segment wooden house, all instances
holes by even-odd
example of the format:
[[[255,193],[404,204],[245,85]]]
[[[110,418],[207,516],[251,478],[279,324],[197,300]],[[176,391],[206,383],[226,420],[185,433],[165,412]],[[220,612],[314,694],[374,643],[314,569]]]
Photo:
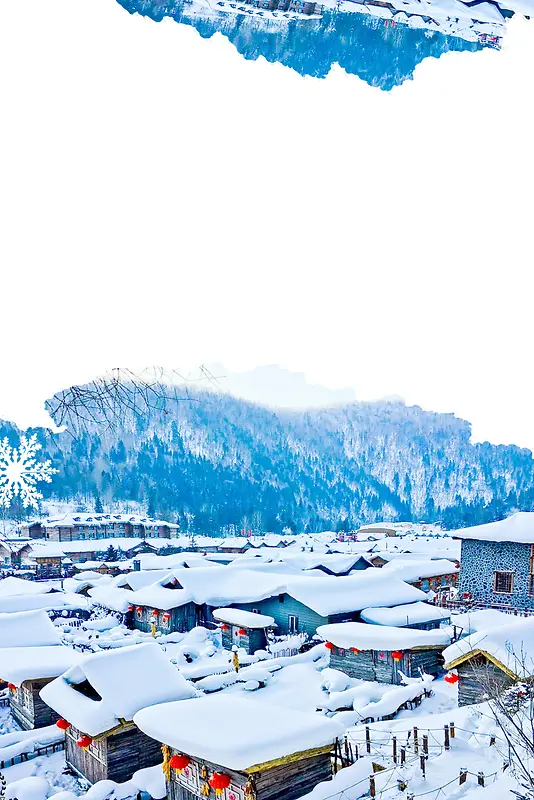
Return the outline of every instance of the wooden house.
[[[401,684],[400,672],[409,677],[419,677],[421,670],[430,675],[437,675],[443,664],[442,652],[451,641],[450,636],[445,631],[437,630],[428,631],[350,622],[321,626],[317,632],[325,641],[330,652],[330,666],[343,672],[353,678],[384,683]]]
[[[0,674],[9,687],[9,704],[11,713],[19,725],[26,730],[48,726],[54,723],[57,717],[53,710],[44,703],[40,697],[40,691],[48,683],[76,663],[79,658],[79,654],[67,647],[63,646],[58,632],[45,611],[30,611],[0,615]]]
[[[34,522],[21,526],[21,532],[24,537],[31,539],[38,539],[45,538],[44,530],[41,522]]]
[[[63,552],[53,550],[48,551],[34,551],[32,554],[32,559],[36,565],[37,577],[56,578],[62,577],[62,562],[65,556]]]
[[[534,676],[534,617],[518,620],[511,617],[509,624],[480,630],[454,643],[443,652],[445,670],[452,671],[453,679],[458,685],[458,705],[478,703],[485,699],[491,699],[510,686],[521,680],[531,680]]]
[[[135,713],[147,705],[190,698],[195,694],[194,689],[179,673],[155,642],[94,654],[80,660],[76,667],[50,683],[41,691],[42,698],[59,716],[58,724],[66,733],[65,757],[69,767],[91,783],[103,780],[111,780],[121,783],[130,779],[137,770],[161,763],[161,748],[158,742],[141,731],[132,720]]]
[[[232,554],[241,554],[252,548],[253,546],[250,540],[246,537],[229,537],[222,540],[217,548],[217,552]]]
[[[247,653],[253,654],[258,650],[266,650],[268,643],[267,632],[276,628],[274,618],[260,614],[233,608],[221,608],[213,611],[212,616],[220,625],[222,633],[222,644],[225,649],[231,650],[233,645],[245,648]]]
[[[230,603],[245,610],[255,611],[273,618],[277,625],[277,633],[281,635],[300,633],[306,633],[311,639],[321,625],[359,619],[361,610],[367,607],[372,599],[383,604],[396,604],[414,602],[425,599],[425,595],[417,589],[404,583],[396,578],[383,576],[381,570],[370,569],[345,577],[301,577],[290,579],[287,583],[284,591],[276,595],[250,603]]]
[[[176,524],[137,515],[119,514],[100,514],[81,512],[70,513],[59,519],[45,520],[27,525],[22,528],[23,534],[33,539],[44,539],[57,542],[68,542],[76,540],[81,540],[115,538],[169,538],[177,533],[180,527]]]
[[[330,779],[332,775],[332,753],[335,741],[345,731],[341,723],[315,714],[255,701],[246,697],[218,695],[146,708],[135,716],[134,721],[147,735],[164,743],[164,770],[166,778],[168,800],[195,800],[199,797],[221,796],[230,800],[296,800],[312,791],[317,784]]]
[[[128,610],[135,629],[150,632],[158,631],[162,633],[169,633],[177,631],[186,632],[190,630],[199,623],[200,610],[179,581],[172,573],[167,573],[165,577],[161,578],[156,582],[134,592]]]
[[[519,512],[503,520],[461,530],[454,533],[454,537],[461,539],[461,566],[459,584],[459,597],[487,606],[503,606],[520,611],[534,609],[534,512]]]
[[[357,532],[357,536],[360,535],[365,535],[361,538],[367,537],[368,534],[377,538],[386,537],[394,537],[398,535],[397,530],[393,527],[387,526],[371,525],[369,526],[360,528]]]

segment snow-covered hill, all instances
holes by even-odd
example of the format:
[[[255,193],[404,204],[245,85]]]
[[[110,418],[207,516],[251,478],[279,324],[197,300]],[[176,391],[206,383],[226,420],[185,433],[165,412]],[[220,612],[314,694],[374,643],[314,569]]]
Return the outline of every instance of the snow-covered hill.
[[[190,528],[203,532],[240,529],[245,523],[254,530],[280,532],[285,526],[299,531],[346,530],[378,519],[439,521],[450,528],[501,518],[514,510],[534,509],[534,462],[530,451],[517,447],[470,443],[470,424],[450,414],[437,414],[398,402],[359,403],[306,411],[273,410],[210,391],[189,391],[189,396],[144,419],[126,414],[120,426],[111,430],[104,425],[92,425],[77,434],[40,434],[44,453],[59,471],[51,485],[43,487],[47,497],[64,501],[79,498],[139,502],[152,514],[180,520],[183,530]],[[4,432],[16,437],[14,429],[5,423]]]

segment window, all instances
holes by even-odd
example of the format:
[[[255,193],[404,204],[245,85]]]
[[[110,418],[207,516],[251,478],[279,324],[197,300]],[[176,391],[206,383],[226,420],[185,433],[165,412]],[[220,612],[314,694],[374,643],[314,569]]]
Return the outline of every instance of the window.
[[[285,597],[283,594],[279,596],[279,602],[282,603],[284,602],[285,598]]]
[[[256,608],[253,608],[252,611],[253,613],[260,614],[260,610]]]
[[[429,580],[427,579],[423,580],[421,585],[422,591],[429,591],[430,587]]]
[[[504,593],[508,594],[512,593],[513,587],[513,572],[509,571],[495,571],[494,576],[494,593]]]
[[[290,634],[294,634],[298,632],[298,617],[294,615],[289,615],[288,618],[288,631]]]

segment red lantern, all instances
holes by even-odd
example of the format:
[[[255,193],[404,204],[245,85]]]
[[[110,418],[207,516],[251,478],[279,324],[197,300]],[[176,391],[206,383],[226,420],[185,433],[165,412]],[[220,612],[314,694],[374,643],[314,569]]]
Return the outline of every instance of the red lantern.
[[[167,622],[171,619],[171,615],[169,612],[165,612],[163,615],[163,619],[166,623]]]
[[[8,683],[8,688],[11,692],[15,692],[17,689],[17,687],[12,683]]]
[[[330,642],[326,642],[325,645],[327,649],[332,651],[333,650],[335,646],[334,644]]]
[[[136,614],[138,619],[142,619],[143,611],[143,607],[139,606],[136,609]]]
[[[128,608],[128,612],[132,612],[134,610],[134,606],[133,605],[129,605]]]
[[[356,655],[360,653],[360,650],[354,647],[350,648],[355,655]]]
[[[169,762],[170,767],[176,770],[181,771],[185,769],[190,763],[191,759],[187,755],[181,754],[177,754],[172,756]]]
[[[153,617],[157,617],[159,613],[157,609],[154,609],[151,613]]]
[[[247,633],[245,629],[241,628],[238,630],[238,634],[241,636],[243,636]]]
[[[223,632],[224,631],[228,630],[228,625],[224,623],[220,626],[220,628]]]
[[[70,723],[64,719],[60,718],[55,723],[58,728],[65,731],[70,727]]]
[[[87,749],[89,746],[93,741],[92,737],[91,737],[87,735],[81,735],[77,740],[77,745],[83,749]]]
[[[459,677],[457,673],[448,673],[445,677],[445,681],[450,684],[454,684],[459,681]]]
[[[400,662],[403,658],[403,653],[400,651],[393,651],[391,654],[394,661],[396,662]]]
[[[217,795],[221,795],[226,788],[230,785],[230,776],[225,773],[214,772],[211,777],[209,781],[210,786],[214,789]]]

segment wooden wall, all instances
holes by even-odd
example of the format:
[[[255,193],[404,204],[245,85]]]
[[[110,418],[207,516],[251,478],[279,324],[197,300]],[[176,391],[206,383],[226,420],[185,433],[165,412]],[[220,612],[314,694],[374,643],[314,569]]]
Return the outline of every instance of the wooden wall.
[[[67,764],[93,784],[101,780],[113,780],[117,782],[123,782],[129,780],[138,769],[154,766],[162,761],[161,745],[141,732],[134,724],[125,729],[112,735],[99,737],[85,750],[77,745],[76,741],[82,733],[72,726],[66,733],[66,749],[65,753]]]
[[[289,616],[296,616],[298,620],[298,632],[306,632],[310,637],[315,635],[318,626],[326,624],[330,621],[328,617],[323,617],[308,607],[286,594],[251,603],[237,604],[233,605],[242,609],[251,611],[256,608],[261,613],[273,617],[278,626],[275,630],[276,635],[285,635],[289,633]],[[349,615],[343,615],[343,619],[347,619]],[[284,598],[281,602],[279,597]]]
[[[459,665],[457,671],[460,679],[458,683],[458,702],[459,706],[482,702],[487,694],[493,696],[512,685],[514,681],[501,670],[482,656],[477,656]]]
[[[181,632],[185,632],[189,631],[197,625],[199,617],[196,606],[192,601],[177,608],[170,610],[171,618],[168,624],[165,624],[163,617],[164,611],[155,609],[159,611],[157,618],[152,616],[153,607],[143,607],[142,616],[140,620],[137,615],[136,607],[133,612],[133,623],[135,628],[150,633],[152,621],[156,623],[156,629],[164,633],[169,633],[177,631]]]
[[[239,635],[238,631],[242,629],[238,626],[228,625],[227,629],[222,631],[222,643],[224,648],[230,650],[235,645],[246,649],[247,653],[252,654],[261,649],[266,649],[267,643],[266,635],[264,629],[246,629],[246,635]]]
[[[58,716],[41,698],[39,694],[40,691],[51,679],[42,679],[44,680],[26,681],[15,691],[10,691],[10,706],[13,715],[21,727],[25,730],[29,730],[33,728],[39,728],[54,724]]]
[[[319,783],[332,777],[330,752],[317,754],[303,755],[296,761],[272,767],[263,771],[255,772],[251,775],[245,771],[237,772],[213,763],[193,759],[188,769],[181,774],[173,770],[171,772],[171,779],[167,781],[167,800],[194,800],[201,796],[201,785],[208,779],[200,777],[202,768],[206,768],[209,776],[215,771],[227,773],[231,779],[231,785],[224,793],[221,800],[230,800],[231,794],[238,800],[244,800],[244,792],[247,782],[251,777],[254,784],[256,800],[295,800],[309,793]],[[212,789],[209,798],[215,797]]]
[[[401,684],[399,670],[409,677],[419,677],[419,667],[429,674],[436,675],[439,671],[443,662],[441,654],[441,648],[422,650],[411,650],[403,651],[403,659],[396,663],[391,656],[391,652],[385,651],[364,650],[357,654],[349,650],[343,650],[336,647],[330,653],[330,667],[343,671],[350,677],[384,683]]]

